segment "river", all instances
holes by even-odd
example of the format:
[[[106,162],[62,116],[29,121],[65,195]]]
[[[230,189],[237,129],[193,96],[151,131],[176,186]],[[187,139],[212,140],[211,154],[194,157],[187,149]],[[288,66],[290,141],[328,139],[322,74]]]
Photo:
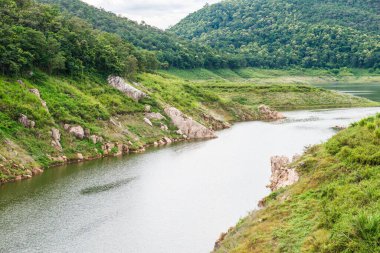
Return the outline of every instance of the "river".
[[[0,252],[101,252],[194,253],[209,252],[220,233],[237,223],[239,219],[256,207],[258,201],[270,192],[266,189],[270,176],[270,157],[274,155],[284,155],[291,156],[302,151],[306,145],[320,143],[334,134],[333,126],[344,125],[380,111],[380,108],[353,108],[340,110],[294,111],[286,113],[287,120],[275,122],[250,122],[237,124],[230,129],[219,132],[219,138],[207,141],[186,143],[150,150],[144,154],[99,160],[47,170],[45,173],[30,180],[0,186]]]

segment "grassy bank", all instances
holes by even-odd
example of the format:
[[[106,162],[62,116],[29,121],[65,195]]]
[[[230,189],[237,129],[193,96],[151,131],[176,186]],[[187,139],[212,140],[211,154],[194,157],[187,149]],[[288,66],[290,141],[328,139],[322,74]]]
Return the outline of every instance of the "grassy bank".
[[[0,77],[0,181],[13,180],[19,176],[26,177],[34,167],[47,167],[69,161],[77,161],[82,155],[85,160],[104,156],[104,144],[110,143],[114,146],[108,155],[120,154],[118,144],[127,145],[130,151],[137,151],[166,137],[173,139],[182,138],[176,132],[176,128],[168,119],[152,120],[153,127],[144,121],[146,107],[149,106],[151,111],[165,115],[164,108],[168,106],[174,106],[209,128],[218,129],[225,127],[225,123],[247,120],[259,120],[261,116],[258,111],[258,105],[265,104],[280,109],[295,109],[378,105],[370,101],[305,85],[291,84],[273,84],[269,85],[259,84],[243,79],[233,81],[219,78],[208,79],[201,73],[208,70],[197,70],[186,72],[175,70],[173,74],[163,70],[157,73],[145,73],[138,75],[136,87],[149,95],[140,102],[136,102],[107,84],[106,77],[89,75],[74,79],[69,77],[51,76],[37,72],[30,78]],[[78,139],[63,128],[65,124],[83,127],[89,136],[93,134],[104,141],[95,143],[89,138]],[[52,128],[58,129],[61,135],[62,150],[53,147],[51,133]],[[22,113],[35,123],[35,128],[26,128],[18,121]],[[46,108],[38,97],[29,90],[36,89],[40,92],[42,100],[46,102]],[[277,70],[260,70],[261,73],[277,73]],[[189,76],[197,76],[199,80],[184,78],[185,74]],[[222,73],[226,76],[228,72],[222,70],[211,73]],[[168,126],[168,131],[161,126]],[[250,70],[244,69],[242,73]]]
[[[376,83],[380,82],[380,70],[354,69],[347,68],[337,69],[332,69],[328,70],[324,69],[272,69],[250,68],[244,68],[240,69],[218,69],[214,70],[210,69],[198,69],[190,70],[170,69],[162,72],[177,76],[184,79],[198,81],[210,80],[229,81],[239,81],[250,82],[258,84],[310,84],[340,82],[349,83],[347,82],[358,83]]]
[[[380,176],[379,172],[380,166],[380,115],[377,116],[362,120],[341,132],[324,144],[308,148],[300,160],[294,165],[301,176],[300,181],[291,187],[274,192],[265,199],[265,208],[254,212],[242,220],[228,233],[221,246],[216,252],[362,252],[380,252]]]

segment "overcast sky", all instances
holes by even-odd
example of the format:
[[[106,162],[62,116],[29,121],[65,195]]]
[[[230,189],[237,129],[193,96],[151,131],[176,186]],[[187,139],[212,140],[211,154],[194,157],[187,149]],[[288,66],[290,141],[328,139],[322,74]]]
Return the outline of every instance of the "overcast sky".
[[[106,10],[119,14],[128,18],[139,22],[143,20],[148,24],[154,26],[164,29],[168,28],[170,25],[174,25],[188,14],[202,8],[207,3],[211,4],[221,1],[219,0],[81,0],[97,7],[101,7]]]

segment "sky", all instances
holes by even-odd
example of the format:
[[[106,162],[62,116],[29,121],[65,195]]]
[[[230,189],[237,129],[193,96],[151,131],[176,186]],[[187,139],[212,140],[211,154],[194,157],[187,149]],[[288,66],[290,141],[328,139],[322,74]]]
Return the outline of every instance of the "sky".
[[[203,7],[207,3],[211,4],[221,1],[219,0],[81,0],[94,6],[99,7],[139,22],[144,21],[148,24],[162,29],[166,29],[170,26],[175,24],[190,13],[191,13]]]

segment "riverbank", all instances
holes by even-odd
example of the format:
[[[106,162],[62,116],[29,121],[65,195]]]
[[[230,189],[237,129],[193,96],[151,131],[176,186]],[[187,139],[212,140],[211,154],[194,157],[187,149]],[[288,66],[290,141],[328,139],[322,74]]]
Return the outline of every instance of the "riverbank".
[[[66,165],[47,170],[42,174],[29,180],[0,186],[0,211],[3,227],[0,231],[0,238],[4,238],[4,243],[0,245],[0,251],[17,251],[70,252],[93,251],[104,248],[109,251],[148,252],[164,253],[169,252],[210,252],[218,235],[236,222],[255,206],[259,200],[268,195],[269,191],[266,187],[270,177],[270,157],[277,154],[290,157],[296,153],[300,154],[306,145],[327,140],[336,132],[330,128],[337,125],[345,126],[365,116],[374,114],[379,108],[352,108],[350,109],[299,111],[285,112],[286,119],[275,122],[258,121],[237,123],[231,128],[218,132],[219,138],[202,141],[182,142],[160,148],[148,148],[144,154],[132,154],[120,157],[98,159],[78,164]],[[63,224],[68,224],[65,230],[59,229]],[[178,237],[178,226],[182,228]]]
[[[380,248],[379,242],[380,226],[379,199],[380,193],[377,187],[380,183],[378,154],[380,153],[379,143],[380,129],[379,130],[380,114],[370,117],[353,124],[347,129],[340,132],[324,144],[308,147],[302,156],[290,165],[300,176],[299,181],[288,187],[281,188],[273,192],[261,202],[264,208],[253,212],[244,218],[224,235],[216,245],[215,252],[360,252],[378,252]]]
[[[193,138],[213,137],[208,131],[214,131],[228,127],[234,122],[254,120],[271,120],[277,117],[269,108],[261,107],[262,103],[274,108],[290,108],[282,106],[292,104],[292,109],[316,107],[321,108],[324,103],[337,107],[342,106],[373,106],[377,103],[364,99],[303,85],[260,85],[230,81],[203,83],[187,80],[164,73],[142,73],[135,82],[116,79],[109,80],[96,76],[85,76],[80,79],[50,76],[37,72],[32,77],[22,78],[0,77],[1,112],[0,139],[0,183],[25,179],[41,173],[43,169],[67,163],[78,162],[109,156],[115,156],[141,151],[150,146],[158,146]],[[190,129],[182,128],[186,125],[173,118],[176,112],[172,116],[168,115],[167,108],[174,108],[179,111],[180,121],[193,120],[192,127],[202,134],[189,134]]]

